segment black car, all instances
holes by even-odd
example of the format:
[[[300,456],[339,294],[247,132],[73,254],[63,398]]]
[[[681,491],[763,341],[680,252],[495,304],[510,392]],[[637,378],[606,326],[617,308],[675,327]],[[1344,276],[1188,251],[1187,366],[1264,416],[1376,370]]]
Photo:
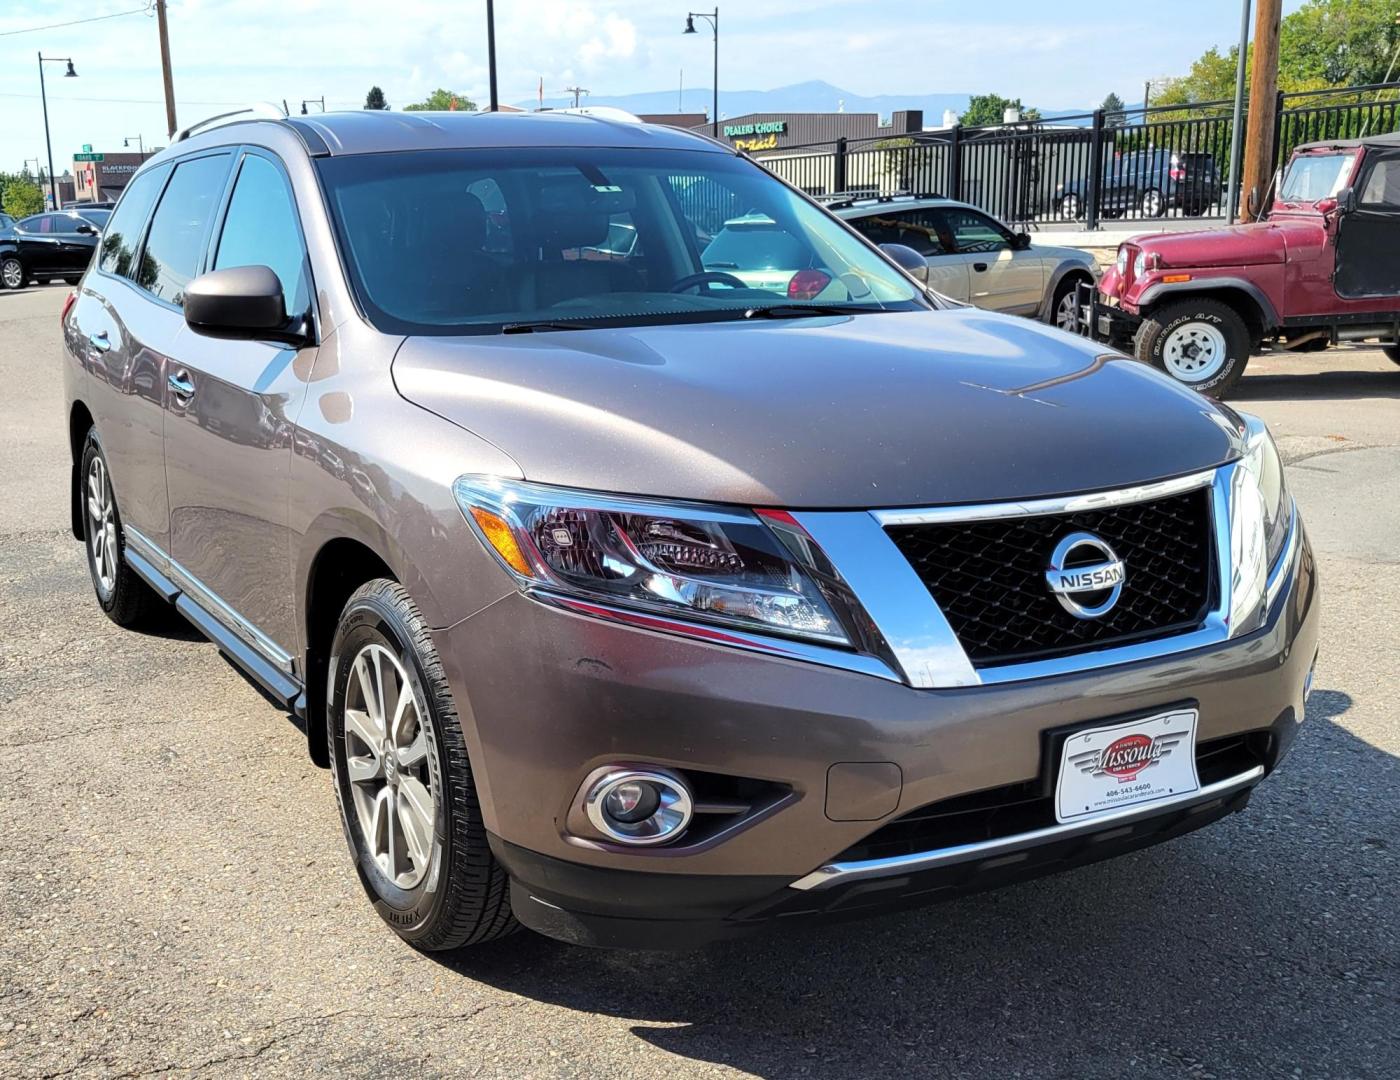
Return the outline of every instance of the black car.
[[[30,216],[0,230],[0,287],[17,290],[30,281],[63,280],[70,284],[76,284],[92,258],[110,210],[87,210],[82,213],[71,211],[48,212]]]
[[[1174,209],[1191,216],[1202,216],[1221,197],[1222,187],[1214,158],[1208,153],[1182,153],[1160,149],[1117,155],[1104,162],[1099,199],[1100,212],[1106,216],[1132,216],[1159,217]],[[1054,202],[1062,217],[1082,218],[1089,199],[1090,178],[1085,177],[1058,185]]]

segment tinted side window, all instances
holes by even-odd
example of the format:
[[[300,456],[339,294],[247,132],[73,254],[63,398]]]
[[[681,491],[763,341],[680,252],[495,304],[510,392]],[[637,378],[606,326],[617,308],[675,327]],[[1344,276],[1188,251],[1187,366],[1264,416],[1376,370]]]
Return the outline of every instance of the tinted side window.
[[[227,212],[213,265],[214,269],[263,264],[272,269],[281,281],[289,315],[306,312],[309,301],[305,251],[289,189],[278,168],[262,156],[248,155],[242,163]]]
[[[185,161],[177,166],[154,214],[140,265],[135,276],[137,284],[169,303],[182,307],[185,288],[198,271],[200,259],[211,218],[221,196],[229,159],[227,154]]]
[[[993,220],[979,213],[958,208],[949,208],[943,212],[959,253],[990,253],[1009,248],[1013,245],[1011,235]]]
[[[151,209],[168,173],[168,168],[160,167],[143,173],[131,181],[108,222],[102,240],[99,266],[104,271],[121,276],[131,276],[132,264],[136,246]]]

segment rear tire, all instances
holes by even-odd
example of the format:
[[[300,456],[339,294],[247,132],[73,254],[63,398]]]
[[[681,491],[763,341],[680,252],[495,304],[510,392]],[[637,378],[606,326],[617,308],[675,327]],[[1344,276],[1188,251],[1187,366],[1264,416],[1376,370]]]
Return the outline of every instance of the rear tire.
[[[1073,220],[1079,219],[1083,213],[1081,201],[1078,195],[1071,193],[1063,196],[1060,203],[1060,212],[1062,217]]]
[[[12,290],[23,288],[27,276],[23,265],[18,258],[11,256],[0,260],[0,287]]]
[[[107,462],[95,429],[89,429],[84,446],[79,474],[80,492],[83,507],[84,539],[90,575],[99,604],[108,617],[119,626],[127,628],[144,623],[164,602],[131,568],[125,560],[125,541]]]
[[[1223,399],[1236,387],[1249,361],[1251,338],[1244,320],[1234,308],[1217,300],[1199,296],[1165,304],[1142,321],[1134,340],[1134,353],[1137,358],[1158,368],[1184,385],[1215,398]]]
[[[1165,213],[1166,207],[1165,201],[1160,191],[1153,189],[1149,189],[1142,194],[1140,201],[1140,208],[1143,216],[1155,218],[1160,217]]]
[[[81,280],[81,276],[70,276],[63,279],[67,285],[76,287]]]
[[[406,591],[395,581],[380,578],[364,585],[348,599],[337,628],[329,662],[327,730],[332,776],[345,833],[359,878],[378,913],[404,941],[426,952],[485,942],[508,934],[518,927],[510,909],[509,879],[490,851],[458,714],[425,621]]]
[[[1382,350],[1386,357],[1397,365],[1400,365],[1400,345],[1392,345],[1390,346],[1382,346]]]

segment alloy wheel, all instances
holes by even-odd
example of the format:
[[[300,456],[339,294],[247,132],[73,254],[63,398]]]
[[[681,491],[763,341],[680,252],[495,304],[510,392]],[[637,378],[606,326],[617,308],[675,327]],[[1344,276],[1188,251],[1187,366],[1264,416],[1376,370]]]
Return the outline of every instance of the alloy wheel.
[[[1061,213],[1062,217],[1073,219],[1077,219],[1080,215],[1079,198],[1073,194],[1064,196],[1061,205]]]
[[[109,479],[102,456],[93,456],[89,466],[87,481],[88,538],[92,553],[94,570],[102,597],[110,597],[115,587],[118,567],[119,551],[113,498]]]
[[[346,773],[360,829],[369,853],[382,873],[399,889],[412,889],[422,881],[432,862],[436,840],[437,796],[441,790],[435,756],[430,750],[431,721],[399,659],[381,644],[370,644],[361,649],[349,669],[344,702]]]
[[[1187,322],[1171,331],[1163,344],[1161,353],[1164,367],[1174,378],[1187,383],[1200,383],[1214,377],[1224,366],[1228,358],[1227,344],[1224,334],[1214,325],[1203,322]]]
[[[1073,332],[1078,326],[1077,297],[1078,289],[1070,289],[1060,300],[1056,308],[1055,317],[1055,325],[1060,329]]]
[[[19,289],[24,283],[24,272],[22,264],[16,259],[9,259],[0,264],[0,278],[7,289]]]
[[[1160,216],[1163,211],[1163,202],[1161,193],[1155,190],[1150,190],[1142,196],[1141,208],[1144,215],[1152,217]]]

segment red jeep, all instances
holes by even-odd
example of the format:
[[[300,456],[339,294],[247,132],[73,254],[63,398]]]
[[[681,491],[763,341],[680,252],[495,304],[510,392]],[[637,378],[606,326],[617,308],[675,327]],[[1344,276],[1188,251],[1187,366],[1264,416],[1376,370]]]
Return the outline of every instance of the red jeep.
[[[1311,352],[1342,341],[1379,340],[1389,358],[1400,365],[1400,134],[1305,144],[1293,153],[1266,221],[1203,231],[1142,234],[1121,245],[1115,266],[1102,277],[1095,302],[1087,306],[1090,330],[1198,390],[1222,399],[1241,378],[1251,353],[1263,347]]]

